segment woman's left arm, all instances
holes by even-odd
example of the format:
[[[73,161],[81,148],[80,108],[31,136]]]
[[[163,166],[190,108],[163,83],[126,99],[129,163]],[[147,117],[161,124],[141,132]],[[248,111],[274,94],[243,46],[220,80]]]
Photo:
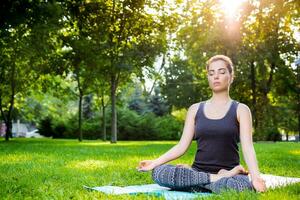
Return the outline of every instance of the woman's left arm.
[[[256,191],[263,192],[266,190],[266,186],[264,181],[260,176],[260,175],[257,162],[256,155],[253,144],[252,135],[252,121],[251,112],[249,108],[244,104],[239,104],[237,111],[237,116],[240,126],[240,140],[244,157],[244,159],[248,167],[252,182],[253,186],[254,187]]]

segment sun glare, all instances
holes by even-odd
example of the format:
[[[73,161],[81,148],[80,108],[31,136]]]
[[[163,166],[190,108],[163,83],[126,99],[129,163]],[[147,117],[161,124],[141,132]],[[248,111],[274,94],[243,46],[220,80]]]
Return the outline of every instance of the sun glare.
[[[221,8],[228,17],[232,18],[236,17],[237,12],[240,6],[244,1],[245,3],[245,0],[220,0],[220,2]]]

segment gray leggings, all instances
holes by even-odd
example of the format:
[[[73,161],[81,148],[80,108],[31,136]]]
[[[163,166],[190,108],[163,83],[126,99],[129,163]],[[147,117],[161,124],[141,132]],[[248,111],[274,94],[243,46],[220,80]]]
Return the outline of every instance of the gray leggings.
[[[242,191],[246,189],[253,190],[253,187],[247,175],[236,175],[232,177],[227,177],[222,178],[215,182],[210,182],[210,174],[208,173],[196,171],[195,169],[175,166],[171,165],[162,165],[153,169],[152,173],[152,177],[154,181],[158,184],[162,186],[171,188],[173,190],[185,191],[196,192],[206,192],[211,191],[215,193],[219,193],[223,190],[232,189],[238,191]]]

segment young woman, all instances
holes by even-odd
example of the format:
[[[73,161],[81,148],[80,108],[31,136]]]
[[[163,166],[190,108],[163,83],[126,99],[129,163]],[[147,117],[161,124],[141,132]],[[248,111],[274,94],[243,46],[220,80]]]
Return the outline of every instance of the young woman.
[[[255,153],[252,141],[252,123],[251,112],[247,106],[231,99],[229,95],[230,86],[233,80],[234,72],[231,59],[222,55],[217,55],[209,59],[206,67],[209,85],[212,91],[212,96],[209,100],[191,105],[188,110],[185,122],[183,133],[179,143],[157,159],[153,160],[146,160],[139,162],[138,171],[147,171],[152,170],[152,177],[155,182],[162,186],[170,187],[175,190],[194,191],[199,191],[208,190],[217,193],[224,189],[233,189],[239,191],[246,189],[254,189],[259,192],[264,192],[266,189],[265,182],[260,176]],[[193,139],[197,139],[197,150],[194,161],[191,167],[184,165],[163,165],[181,156],[186,152]],[[249,179],[246,170],[239,164],[238,141],[240,140],[244,158],[249,170],[251,181]]]

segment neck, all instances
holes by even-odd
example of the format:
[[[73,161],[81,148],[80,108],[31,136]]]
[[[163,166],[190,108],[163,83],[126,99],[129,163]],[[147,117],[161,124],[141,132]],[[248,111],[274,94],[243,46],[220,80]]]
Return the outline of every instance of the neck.
[[[226,91],[216,92],[218,93],[214,92],[213,93],[213,94],[210,100],[211,103],[218,104],[224,104],[228,103],[231,99],[229,95],[229,93],[226,89]]]

